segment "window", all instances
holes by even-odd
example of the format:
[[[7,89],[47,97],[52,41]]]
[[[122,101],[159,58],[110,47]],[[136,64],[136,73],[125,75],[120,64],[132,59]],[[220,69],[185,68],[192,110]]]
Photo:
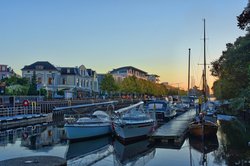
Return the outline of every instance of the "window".
[[[66,85],[66,79],[64,77],[62,81],[63,85]]]
[[[45,69],[44,68],[44,66],[40,65],[37,65],[35,68],[39,70]]]
[[[67,73],[70,73],[70,69],[67,69]]]
[[[3,71],[6,71],[6,67],[4,66],[3,65],[1,70]]]
[[[37,83],[40,84],[42,83],[42,78],[40,77],[37,78]]]
[[[48,84],[51,85],[52,85],[53,81],[53,79],[54,78],[50,77],[48,79]]]
[[[79,86],[79,79],[76,79],[76,85]]]
[[[127,73],[127,70],[120,70],[119,72],[120,74],[125,73]]]

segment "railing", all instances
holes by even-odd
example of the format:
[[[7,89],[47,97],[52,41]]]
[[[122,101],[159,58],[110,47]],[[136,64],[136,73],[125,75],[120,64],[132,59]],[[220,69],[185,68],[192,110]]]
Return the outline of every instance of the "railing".
[[[37,106],[32,106],[26,107],[22,106],[19,106],[15,107],[10,107],[4,108],[0,108],[0,117],[9,117],[18,115],[29,114],[41,114],[41,107]]]

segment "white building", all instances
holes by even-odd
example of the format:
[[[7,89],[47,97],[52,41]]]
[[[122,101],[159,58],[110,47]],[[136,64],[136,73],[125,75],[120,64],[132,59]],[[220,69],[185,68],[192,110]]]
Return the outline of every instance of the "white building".
[[[159,76],[154,74],[150,74],[150,75],[146,72],[137,68],[130,66],[124,66],[126,67],[122,67],[115,69],[114,69],[109,73],[113,75],[113,76],[116,81],[120,82],[125,78],[130,76],[134,76],[139,79],[147,80],[151,81],[155,83],[158,83],[159,81]]]
[[[37,85],[38,89],[43,88],[44,88],[48,91],[48,95],[55,96],[56,92],[60,90],[66,91],[68,93],[76,93],[74,97],[82,97],[88,95],[88,96],[93,94],[91,93],[99,93],[99,89],[98,82],[95,71],[94,71],[90,69],[86,69],[84,65],[82,65],[79,67],[56,67],[50,63],[46,61],[39,61],[27,66],[25,66],[22,70],[22,77],[25,77],[30,79],[31,80],[33,75],[35,74],[37,79]]]

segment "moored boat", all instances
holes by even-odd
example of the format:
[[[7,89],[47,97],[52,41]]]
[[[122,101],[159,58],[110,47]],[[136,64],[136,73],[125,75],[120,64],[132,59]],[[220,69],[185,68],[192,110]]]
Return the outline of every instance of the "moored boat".
[[[189,127],[189,131],[191,135],[203,138],[216,135],[218,128],[218,126],[216,122],[216,119],[212,121],[214,121],[215,122],[209,121],[212,120],[212,114],[209,113],[206,108],[203,108],[203,112],[200,112],[201,110],[202,98],[200,95],[199,99],[199,115],[196,117],[194,122],[190,123]],[[208,84],[207,86],[206,71],[206,49],[205,42],[206,38],[205,27],[205,18],[204,21],[204,63],[204,67],[202,76],[203,80],[203,101],[206,103],[204,104],[206,107],[207,95],[209,91],[207,90]],[[210,118],[209,116],[210,114]],[[208,120],[209,118],[210,120]]]
[[[197,137],[201,137],[203,136],[207,137],[216,135],[218,129],[218,125],[217,124],[210,121],[205,120],[204,122],[195,121],[190,124],[189,126],[189,130],[190,134]]]
[[[109,116],[109,115],[102,111],[96,111],[89,117],[83,117],[78,119],[77,121],[69,123],[66,123],[64,126],[66,133],[68,139],[71,140],[83,139],[93,137],[97,137],[103,135],[105,135],[111,133],[111,120]]]
[[[155,101],[151,101],[146,104],[146,108],[149,112],[153,112],[154,113],[155,111],[156,119],[158,122],[162,122],[169,119],[174,117],[175,115],[176,117],[176,110],[172,107],[170,107],[170,105],[167,101],[159,100],[153,100]]]
[[[143,106],[144,102],[140,102],[138,103],[115,111],[116,115],[116,116],[113,122],[113,126],[116,136],[122,140],[126,141],[144,137],[148,136],[153,130],[155,124],[155,120],[151,117],[149,113],[144,111]]]

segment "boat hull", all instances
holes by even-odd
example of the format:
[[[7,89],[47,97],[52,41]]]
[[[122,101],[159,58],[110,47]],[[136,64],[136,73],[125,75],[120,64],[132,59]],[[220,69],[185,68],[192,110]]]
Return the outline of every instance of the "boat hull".
[[[101,136],[103,135],[110,134],[112,130],[111,129],[111,124],[109,123],[105,124],[99,125],[83,125],[69,124],[65,124],[64,129],[65,127],[66,134],[68,139],[71,140],[84,139],[88,138]]]
[[[216,135],[218,129],[218,125],[214,123],[207,121],[205,122],[204,123],[204,124],[198,122],[194,122],[190,124],[189,129],[190,134],[197,137],[202,137],[203,135],[207,137]]]
[[[117,136],[122,140],[133,140],[133,139],[145,137],[149,135],[153,130],[154,126],[154,122],[152,121],[153,122],[143,123],[138,123],[128,124],[114,123],[114,128],[116,136]]]

